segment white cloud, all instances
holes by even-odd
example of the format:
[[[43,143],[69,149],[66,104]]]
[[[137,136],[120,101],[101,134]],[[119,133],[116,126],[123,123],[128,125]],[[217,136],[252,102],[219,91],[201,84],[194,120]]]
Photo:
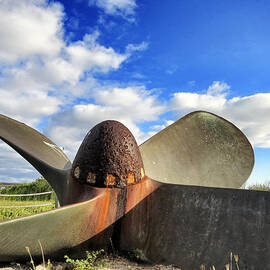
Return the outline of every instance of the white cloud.
[[[97,72],[106,73],[120,68],[122,63],[136,51],[140,51],[147,47],[145,42],[138,45],[128,45],[130,49],[121,53],[110,47],[106,47],[99,43],[98,38],[100,33],[97,31],[91,34],[85,34],[82,40],[71,42],[65,39],[63,26],[64,10],[61,5],[51,1],[43,0],[22,0],[18,1],[0,0],[0,109],[0,113],[14,118],[36,128],[41,124],[43,119],[49,120],[52,115],[56,115],[52,123],[56,123],[59,116],[59,124],[50,129],[50,133],[61,146],[80,144],[83,134],[89,127],[89,122],[78,119],[74,116],[78,115],[83,118],[84,109],[87,115],[91,114],[93,105],[101,114],[101,118],[97,119],[95,123],[101,119],[110,117],[112,111],[115,118],[119,117],[121,104],[111,105],[102,104],[98,105],[89,104],[82,108],[79,104],[67,111],[61,112],[63,107],[70,107],[79,98],[86,98],[97,84],[95,77]],[[0,167],[0,176],[6,175],[3,180],[13,181],[15,178],[24,180],[33,175],[29,171],[30,166],[17,155],[6,150],[1,152],[0,158],[4,167]],[[97,1],[97,5],[112,15],[119,15],[131,21],[136,5],[134,1]],[[124,119],[135,132],[141,133],[131,116]],[[135,108],[129,110],[141,121],[145,118],[142,113],[136,113]],[[72,129],[67,119],[72,119],[73,115],[77,121]],[[8,166],[13,169],[3,175],[3,168]],[[144,95],[148,104],[155,101]],[[94,113],[90,121],[94,122]],[[83,129],[78,133],[78,127]],[[10,167],[13,161],[15,166]],[[7,173],[12,178],[7,178]],[[69,134],[65,134],[68,129]]]
[[[157,120],[160,114],[164,112],[166,108],[157,101],[157,97],[149,94],[149,92],[142,87],[130,87],[126,88],[112,88],[95,90],[93,96],[96,104],[92,103],[73,106],[71,109],[57,114],[53,117],[49,127],[47,133],[56,143],[60,143],[66,150],[72,160],[78,148],[86,133],[95,125],[105,120],[116,120],[121,122],[129,128],[139,143],[145,140],[149,135],[140,130],[138,123]]]
[[[53,114],[59,110],[59,106],[71,102],[75,98],[79,96],[84,96],[85,88],[80,80],[85,79],[85,73],[88,82],[95,76],[95,72],[107,72],[118,69],[123,61],[124,61],[131,55],[126,52],[122,54],[116,52],[113,48],[100,45],[97,40],[99,36],[99,31],[84,36],[83,40],[69,43],[65,42],[63,36],[63,26],[62,22],[64,14],[60,4],[53,3],[49,3],[45,0],[32,0],[12,1],[2,0],[0,7],[0,63],[2,63],[0,81],[1,100],[0,102],[1,108],[0,112],[31,124],[37,124],[41,119],[41,117]]]
[[[270,147],[270,124],[269,120],[270,108],[270,93],[259,93],[254,95],[239,97],[227,98],[226,90],[231,89],[226,83],[214,82],[208,89],[206,94],[202,94],[183,92],[174,93],[171,102],[172,109],[178,111],[183,115],[192,111],[199,110],[206,110],[217,114],[227,119],[232,122],[242,130],[248,137],[255,147]]]
[[[27,161],[26,161],[22,158],[12,149],[6,144],[0,142],[0,182],[8,182],[12,183],[24,182],[28,182],[41,176]]]
[[[0,89],[0,97],[1,95],[0,103],[1,113],[7,115],[16,119],[16,120],[23,121],[32,126],[38,124],[43,116],[47,116],[57,112],[61,103],[56,97],[49,96],[45,93],[38,91],[28,92],[27,94],[21,93],[17,93],[15,94],[4,89]]]
[[[74,87],[78,92],[78,85],[87,71],[88,73],[88,77],[94,76],[95,72],[101,72],[106,73],[112,70],[118,69],[123,62],[130,56],[125,53],[123,54],[118,53],[112,48],[107,48],[99,44],[97,40],[99,33],[95,32],[92,34],[86,34],[83,40],[72,43],[62,48],[62,53],[56,57],[44,60],[43,63],[33,61],[27,70],[29,76],[35,79],[41,85],[54,85],[69,84],[69,87],[65,87],[67,93],[68,88],[72,91]]]
[[[189,111],[200,108],[200,110],[205,110],[220,111],[226,102],[226,98],[222,95],[223,96],[214,96],[207,94],[201,94],[185,92],[179,92],[173,94],[173,98],[171,103],[173,109],[184,111]]]
[[[75,43],[67,47],[66,50],[71,63],[71,64],[79,69],[84,70],[96,69],[105,72],[109,71],[111,69],[118,69],[120,65],[128,56],[124,54],[122,55],[117,53],[111,48],[106,48],[100,45],[96,41],[100,33],[96,32],[92,35],[88,35],[90,34],[84,36],[84,40]]]
[[[0,35],[1,39],[0,46],[0,62],[8,64],[14,63],[19,60],[23,60],[28,57],[31,57],[38,54],[45,56],[53,56],[58,54],[63,44],[62,37],[62,20],[63,14],[61,6],[59,4],[53,3],[47,6],[47,1],[43,0],[24,0],[16,1],[2,0],[0,10]]]
[[[129,54],[136,51],[143,51],[148,49],[149,45],[149,43],[144,41],[138,44],[128,44],[126,47],[126,52]]]
[[[225,91],[230,89],[230,87],[227,83],[223,82],[215,81],[212,83],[213,84],[209,86],[207,91],[207,95],[215,96],[216,95],[227,95],[227,91],[226,93]]]
[[[229,100],[225,110],[224,111],[224,116],[230,119],[240,127],[248,136],[255,146],[259,147],[263,147],[270,148],[270,124],[269,120],[270,110],[270,93],[259,93],[254,95],[242,97],[233,98]]]
[[[60,57],[56,57],[46,61],[43,65],[37,64],[32,66],[28,71],[30,76],[36,80],[40,84],[45,84],[49,85],[53,84],[60,85],[65,82],[71,85],[76,85],[80,78],[84,70],[83,67],[79,67],[74,65],[70,62]]]
[[[89,0],[89,5],[95,5],[100,8],[107,14],[115,16],[121,16],[126,19],[130,21],[134,21],[135,8],[137,7],[136,2],[135,0]]]
[[[115,88],[107,90],[97,91],[94,92],[94,96],[97,103],[119,110],[119,115],[125,113],[128,117],[133,119],[133,121],[153,121],[158,119],[158,115],[162,112],[164,112],[164,106],[159,104],[157,101],[157,97],[153,95],[150,95],[148,91],[143,87],[129,87],[125,88]]]

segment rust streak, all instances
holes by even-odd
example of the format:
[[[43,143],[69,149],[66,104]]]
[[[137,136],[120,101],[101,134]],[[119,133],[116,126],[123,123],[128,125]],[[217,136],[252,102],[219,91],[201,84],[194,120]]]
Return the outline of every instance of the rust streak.
[[[128,173],[127,184],[131,184],[135,182],[135,178],[133,173],[129,172],[131,173]]]
[[[107,224],[106,224],[109,207],[110,201],[110,190],[107,188],[106,187],[104,199],[103,203],[104,205],[103,211],[101,211],[97,228],[97,232],[99,232],[105,229]]]
[[[127,198],[125,214],[126,213],[128,212],[139,203],[150,194],[155,190],[162,185],[162,184],[156,181],[154,181],[150,178],[146,177],[144,177],[144,179],[140,182],[134,185],[131,185],[127,187]]]

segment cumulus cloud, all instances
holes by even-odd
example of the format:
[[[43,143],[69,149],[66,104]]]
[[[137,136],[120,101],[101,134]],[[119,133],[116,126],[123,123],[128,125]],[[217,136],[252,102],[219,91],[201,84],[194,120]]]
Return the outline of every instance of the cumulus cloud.
[[[105,72],[109,71],[111,69],[118,69],[120,65],[127,57],[126,53],[122,55],[117,53],[111,48],[106,48],[103,46],[99,45],[96,41],[100,33],[96,31],[91,35],[89,34],[85,35],[83,41],[79,41],[67,47],[66,50],[70,61],[72,65],[80,69],[85,70],[95,69]]]
[[[114,48],[100,44],[99,39],[100,32],[86,33],[81,40],[71,42],[66,38],[63,22],[65,15],[63,7],[56,2],[44,0],[23,0],[17,1],[1,0],[0,11],[0,113],[7,115],[34,127],[39,127],[44,118],[49,121],[51,116],[56,115],[50,123],[57,123],[59,117],[59,124],[50,129],[50,135],[58,141],[60,146],[79,144],[84,131],[89,129],[89,125],[93,122],[95,113],[87,124],[79,119],[72,129],[69,120],[78,115],[83,118],[85,110],[87,115],[92,113],[94,108],[102,117],[97,119],[95,123],[101,119],[110,118],[112,111],[112,116],[116,118],[120,115],[118,107],[125,108],[122,104],[114,105],[109,105],[101,102],[102,98],[96,94],[96,98],[100,100],[100,104],[72,105],[77,103],[76,98],[86,98],[97,83],[95,77],[100,73],[106,73],[119,69],[124,61],[130,57],[135,52],[141,51],[147,47],[145,42],[137,45],[129,44],[124,52],[117,52]],[[3,162],[3,168],[0,167],[1,180],[13,181],[15,176],[19,179],[24,180],[34,172],[29,171],[31,167],[20,157],[2,146],[0,157]],[[136,5],[134,1],[96,1],[97,5],[104,9],[105,13],[113,15],[120,15],[128,19],[132,19]],[[139,134],[140,130],[130,116],[125,118],[131,128]],[[3,174],[4,167],[14,162],[13,170]],[[143,114],[136,114],[134,108],[131,108],[132,114],[137,116],[138,121],[143,121]],[[155,101],[145,95],[144,96],[149,104]],[[78,128],[82,127],[82,131],[78,133]],[[65,131],[70,132],[66,137]],[[67,107],[71,109],[63,111]],[[18,171],[14,170],[17,165]],[[7,177],[8,173],[11,178]]]
[[[8,182],[13,183],[24,182],[28,182],[33,179],[39,178],[40,174],[26,161],[22,158],[12,149],[6,144],[0,142],[0,182]]]
[[[207,95],[215,96],[219,95],[222,96],[222,95],[226,96],[227,94],[227,92],[226,91],[230,89],[230,87],[227,83],[218,81],[214,81],[212,84],[212,85],[209,86],[207,90]]]
[[[172,106],[173,109],[182,111],[183,112],[191,111],[195,109],[206,110],[216,111],[220,111],[226,102],[226,98],[222,95],[223,96],[214,96],[207,94],[203,94],[184,92],[173,93],[173,98],[171,102]]]
[[[44,56],[54,56],[58,54],[63,45],[62,36],[62,20],[63,14],[61,6],[57,3],[47,4],[47,1],[43,0],[24,0],[16,1],[2,0],[0,10],[0,34],[1,38],[0,47],[0,62],[7,64],[14,63],[19,60],[23,60],[28,57],[32,57],[33,55],[40,54]]]
[[[130,21],[134,21],[135,8],[137,7],[136,2],[135,0],[89,0],[89,5],[95,5],[101,9],[107,14],[115,16],[121,16],[126,19]]]
[[[226,102],[227,101],[226,96],[226,90],[230,89],[229,85],[223,82],[214,81],[207,90],[205,94],[192,93],[188,92],[177,92],[173,94],[173,98],[171,101],[172,108],[178,110],[185,112],[200,108],[200,110],[209,110],[217,112],[221,110]]]
[[[113,48],[103,46],[97,41],[100,34],[98,31],[85,35],[82,40],[67,43],[64,39],[63,35],[64,31],[62,22],[64,15],[61,5],[56,3],[49,3],[45,0],[23,0],[18,2],[3,0],[0,7],[0,34],[1,38],[0,47],[0,58],[1,70],[0,83],[1,99],[0,103],[1,107],[1,113],[14,117],[29,124],[37,124],[43,116],[47,116],[58,111],[61,105],[72,102],[72,100],[84,94],[85,88],[83,87],[82,80],[86,76],[89,82],[91,77],[94,78],[96,72],[101,72],[106,73],[112,70],[118,69],[123,62],[130,56],[132,52],[117,53]],[[140,51],[139,45],[133,47]]]
[[[61,103],[56,97],[49,96],[45,93],[39,91],[35,91],[26,93],[18,93],[15,95],[11,92],[4,90],[0,89],[0,97],[1,95],[0,103],[1,113],[12,117],[19,121],[23,121],[29,125],[35,125],[39,123],[41,117],[50,115],[57,112]]]
[[[259,93],[254,95],[229,98],[227,96],[227,92],[230,88],[230,86],[223,82],[219,82],[215,81],[208,89],[205,94],[192,93],[186,92],[177,92],[173,94],[173,98],[171,100],[171,106],[173,110],[179,111],[181,115],[188,113],[195,110],[204,110],[212,112],[224,117],[238,126],[248,137],[255,147],[270,147],[270,125],[268,117],[270,113],[270,93]]]
[[[153,121],[158,119],[158,115],[162,112],[164,112],[164,106],[159,104],[155,95],[150,95],[148,91],[143,87],[129,87],[125,88],[115,88],[107,90],[95,91],[94,95],[96,102],[105,106],[113,108],[119,110],[119,115],[125,111],[128,118],[132,118],[135,122],[144,121]]]
[[[143,132],[137,125],[140,123],[157,120],[160,114],[161,114],[166,110],[165,106],[159,103],[156,96],[152,95],[143,87],[128,87],[126,88],[120,88],[98,89],[94,91],[93,96],[95,103],[82,104],[74,106],[68,110],[59,113],[53,116],[51,123],[47,130],[47,134],[56,142],[65,148],[66,152],[70,157],[72,159],[85,135],[93,126],[102,121],[107,120],[116,120],[121,122],[129,128],[139,143],[147,139],[149,135]]]

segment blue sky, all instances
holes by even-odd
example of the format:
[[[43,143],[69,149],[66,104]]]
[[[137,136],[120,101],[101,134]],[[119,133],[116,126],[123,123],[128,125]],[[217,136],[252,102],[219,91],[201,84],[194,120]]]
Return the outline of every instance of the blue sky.
[[[248,183],[263,182],[269,180],[270,146],[270,74],[268,65],[270,58],[270,2],[261,0],[246,1],[172,0],[163,1],[109,0],[65,0],[61,1],[31,0],[10,1],[1,0],[0,7],[0,112],[34,127],[44,133],[65,150],[68,156],[72,160],[86,132],[94,125],[106,119],[116,119],[127,125],[140,143],[182,116],[194,110],[206,110],[224,117],[238,126],[247,136],[254,147],[256,164]],[[30,181],[39,175],[31,167],[7,146],[0,143],[0,181]]]

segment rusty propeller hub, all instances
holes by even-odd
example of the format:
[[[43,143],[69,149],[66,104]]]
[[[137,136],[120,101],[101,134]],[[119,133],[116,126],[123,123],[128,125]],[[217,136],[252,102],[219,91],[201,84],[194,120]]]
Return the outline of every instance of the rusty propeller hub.
[[[144,176],[144,170],[143,163],[139,149],[135,139],[131,132],[124,125],[117,121],[108,120],[98,124],[89,131],[81,145],[74,160],[71,171],[71,177],[76,181],[82,184],[88,184],[97,187],[114,187],[123,188],[130,184],[138,183]]]

